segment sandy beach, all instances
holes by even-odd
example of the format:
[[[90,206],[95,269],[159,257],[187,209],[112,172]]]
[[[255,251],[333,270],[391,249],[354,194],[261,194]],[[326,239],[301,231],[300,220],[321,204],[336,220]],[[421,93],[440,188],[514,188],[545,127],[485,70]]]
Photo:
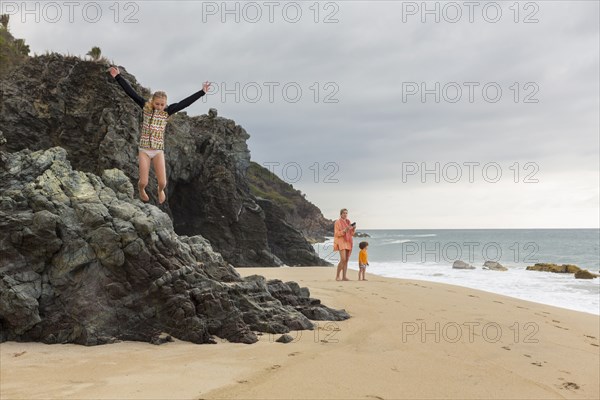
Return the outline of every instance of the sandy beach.
[[[258,342],[251,345],[229,343],[221,340],[215,345],[198,345],[177,341],[159,346],[143,343],[127,342],[91,347],[8,342],[0,345],[0,398],[6,399],[330,399],[470,398],[521,399],[600,398],[600,318],[593,315],[525,301],[467,288],[429,282],[384,278],[367,274],[367,281],[356,281],[356,271],[350,271],[351,282],[336,282],[333,267],[238,269],[242,275],[260,274],[270,278],[293,280],[310,289],[311,295],[331,307],[345,309],[353,318],[342,322],[317,321],[315,331],[290,332],[296,340],[287,344],[274,342],[280,335],[263,334]]]

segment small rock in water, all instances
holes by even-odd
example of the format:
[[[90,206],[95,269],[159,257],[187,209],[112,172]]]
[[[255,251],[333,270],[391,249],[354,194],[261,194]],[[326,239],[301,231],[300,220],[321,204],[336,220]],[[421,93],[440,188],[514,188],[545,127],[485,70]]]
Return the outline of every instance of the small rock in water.
[[[461,260],[455,260],[452,266],[453,269],[475,269],[475,267]]]
[[[575,265],[567,264],[559,265],[551,263],[536,263],[535,265],[526,267],[526,270],[542,271],[546,272],[561,273],[575,273],[581,269]]]
[[[493,261],[488,261],[490,260],[484,262],[483,269],[486,270],[506,271],[509,269],[500,264],[500,263]]]
[[[576,279],[593,279],[599,276],[595,274],[594,274],[587,270],[579,270],[581,271],[577,271],[574,275]]]

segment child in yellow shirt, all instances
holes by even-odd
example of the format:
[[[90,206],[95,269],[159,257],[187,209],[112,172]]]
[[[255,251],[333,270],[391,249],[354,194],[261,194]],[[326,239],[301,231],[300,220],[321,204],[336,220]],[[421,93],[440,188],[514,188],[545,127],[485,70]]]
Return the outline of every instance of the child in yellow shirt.
[[[369,264],[368,263],[368,256],[367,252],[368,246],[368,242],[359,242],[359,247],[360,249],[358,259],[359,257],[359,267],[358,280],[366,280],[365,276],[366,268]]]

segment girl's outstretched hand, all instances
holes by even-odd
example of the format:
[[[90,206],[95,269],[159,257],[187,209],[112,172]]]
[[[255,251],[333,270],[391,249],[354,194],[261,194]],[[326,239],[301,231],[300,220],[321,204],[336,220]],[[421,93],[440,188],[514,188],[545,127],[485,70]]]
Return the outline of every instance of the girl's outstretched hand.
[[[118,67],[111,66],[109,70],[110,73],[113,78],[115,78],[120,72],[118,68]]]
[[[203,91],[206,93],[208,93],[208,88],[209,90],[211,83],[209,81],[205,81],[207,82],[204,82],[203,87]]]

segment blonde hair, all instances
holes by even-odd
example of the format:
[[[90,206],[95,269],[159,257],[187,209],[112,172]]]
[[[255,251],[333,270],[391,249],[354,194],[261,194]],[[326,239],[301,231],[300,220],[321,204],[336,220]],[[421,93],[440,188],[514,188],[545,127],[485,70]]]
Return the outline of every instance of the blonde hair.
[[[152,96],[152,98],[145,103],[144,107],[144,111],[146,111],[150,112],[154,109],[152,103],[155,98],[162,98],[167,99],[167,94],[163,91],[156,91]]]

